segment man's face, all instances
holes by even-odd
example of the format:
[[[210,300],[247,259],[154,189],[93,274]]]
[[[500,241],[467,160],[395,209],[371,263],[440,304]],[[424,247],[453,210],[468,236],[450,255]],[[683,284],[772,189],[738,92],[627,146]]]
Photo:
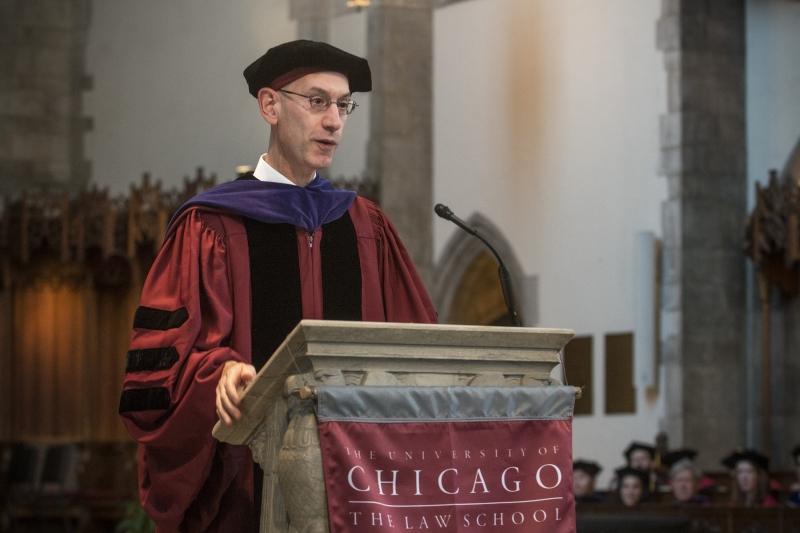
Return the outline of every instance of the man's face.
[[[632,451],[630,455],[630,466],[633,468],[645,471],[649,471],[651,469],[652,461],[650,454],[646,451],[641,449],[637,449]]]
[[[630,475],[623,477],[620,488],[620,498],[624,506],[634,506],[638,504],[641,499],[643,493],[643,489],[641,481],[638,477]]]
[[[573,471],[573,489],[575,496],[579,497],[582,496],[588,496],[592,494],[594,490],[593,483],[593,478],[587,473],[582,470],[577,469]]]
[[[276,150],[282,159],[293,171],[306,175],[311,175],[320,168],[330,166],[337,147],[341,139],[347,116],[340,116],[335,102],[350,95],[348,79],[343,74],[332,72],[319,72],[305,75],[281,89],[308,96],[320,96],[334,103],[325,110],[317,112],[310,109],[309,98],[277,91],[277,116],[274,133],[277,137],[271,145],[270,152]]]
[[[694,476],[691,470],[685,469],[676,473],[672,478],[670,484],[675,499],[680,502],[688,502],[695,494],[696,484]]]

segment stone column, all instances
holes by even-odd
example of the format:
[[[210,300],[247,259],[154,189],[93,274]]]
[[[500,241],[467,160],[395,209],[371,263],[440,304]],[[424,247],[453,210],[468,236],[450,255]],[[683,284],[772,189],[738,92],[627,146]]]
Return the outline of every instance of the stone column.
[[[663,0],[662,16],[658,23],[658,47],[663,51],[668,75],[668,108],[661,121],[662,171],[669,183],[668,199],[663,203],[664,273],[661,318],[662,355],[666,380],[666,414],[664,425],[673,446],[686,445],[698,448],[702,466],[716,468],[719,455],[744,442],[745,259],[741,250],[746,209],[745,64],[745,8],[743,0]]]
[[[381,205],[395,225],[426,282],[431,282],[432,244],[432,46],[432,0],[373,0],[368,10],[368,56],[373,76],[370,116],[370,140],[368,146],[368,175],[379,180]]]
[[[82,116],[82,91],[91,84],[85,73],[85,46],[88,33],[90,0],[39,0],[35,2],[8,0],[0,0],[0,140],[0,195],[16,192],[23,188],[41,185],[54,186],[73,191],[86,185],[91,167],[84,157],[84,133],[91,123]]]
[[[297,21],[298,25],[297,30],[297,38],[328,42],[329,40],[329,22],[331,18],[333,6],[331,0],[290,0],[290,18]]]

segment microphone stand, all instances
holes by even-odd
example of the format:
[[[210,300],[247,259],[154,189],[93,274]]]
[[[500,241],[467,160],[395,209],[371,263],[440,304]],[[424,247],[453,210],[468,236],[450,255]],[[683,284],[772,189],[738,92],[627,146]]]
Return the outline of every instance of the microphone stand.
[[[488,247],[498,262],[498,272],[503,296],[514,326],[518,327],[522,326],[521,321],[517,312],[511,287],[510,275],[503,261],[498,253],[492,245],[475,229],[458,217],[445,205],[440,203],[435,205],[434,210],[438,216],[455,224],[463,230],[477,238]]]

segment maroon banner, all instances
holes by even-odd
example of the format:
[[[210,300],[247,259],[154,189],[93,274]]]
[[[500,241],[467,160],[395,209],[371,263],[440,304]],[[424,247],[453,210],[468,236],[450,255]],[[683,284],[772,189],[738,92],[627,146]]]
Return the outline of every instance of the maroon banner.
[[[319,427],[331,532],[370,533],[408,531],[474,532],[484,531],[521,532],[575,532],[575,510],[572,486],[571,420],[551,420],[396,422],[390,423],[321,421]]]

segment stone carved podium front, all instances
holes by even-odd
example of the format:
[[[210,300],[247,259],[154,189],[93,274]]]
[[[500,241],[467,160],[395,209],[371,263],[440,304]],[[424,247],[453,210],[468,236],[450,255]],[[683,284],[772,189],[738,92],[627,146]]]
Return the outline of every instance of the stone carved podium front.
[[[243,417],[230,428],[218,423],[212,434],[219,440],[233,444],[248,445],[264,472],[260,533],[325,533],[329,532],[325,488],[313,396],[314,387],[322,385],[375,386],[538,386],[561,385],[553,370],[560,361],[559,353],[575,333],[559,329],[462,326],[302,320],[279,347],[244,393],[241,408]]]

